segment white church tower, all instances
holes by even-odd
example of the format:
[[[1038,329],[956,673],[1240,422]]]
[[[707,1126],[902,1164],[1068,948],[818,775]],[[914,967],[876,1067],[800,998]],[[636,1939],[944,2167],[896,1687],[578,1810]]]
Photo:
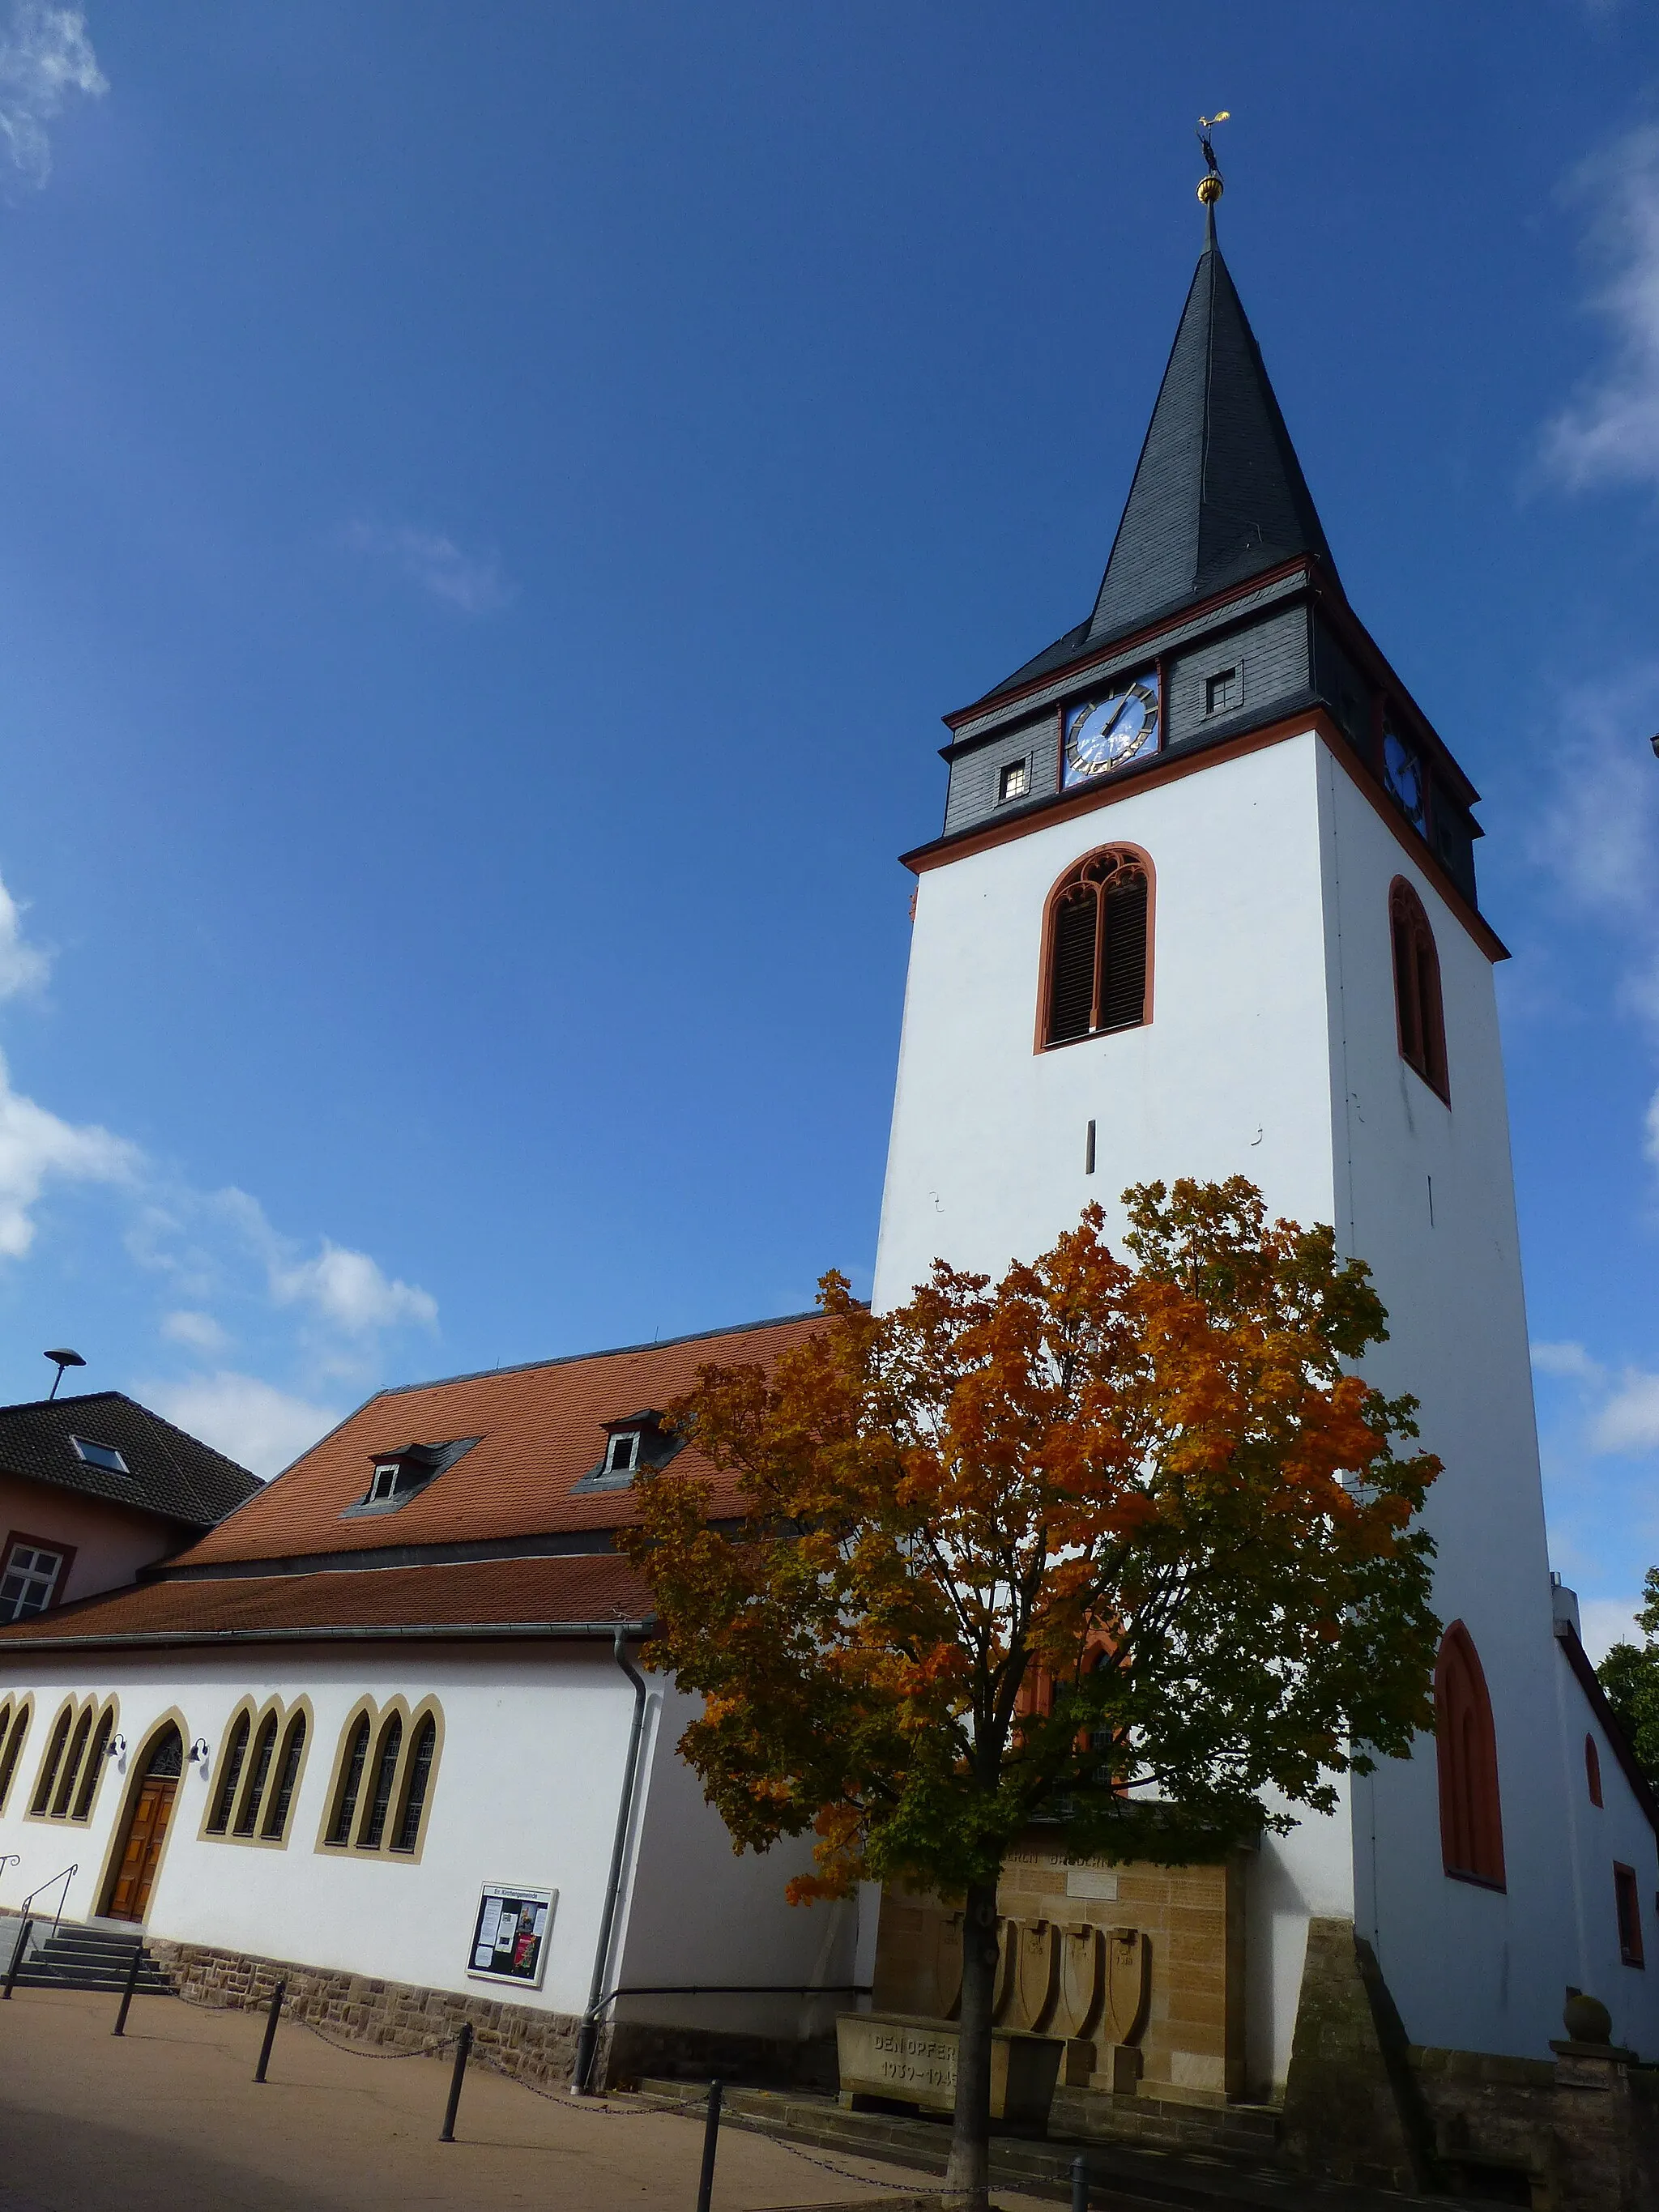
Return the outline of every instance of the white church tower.
[[[1571,1984],[1609,2005],[1615,2039],[1659,2056],[1659,2010],[1641,1947],[1657,1944],[1653,1802],[1617,1741],[1548,1570],[1493,971],[1505,951],[1478,907],[1471,783],[1348,603],[1250,327],[1215,238],[1214,211],[1098,595],[1090,617],[971,706],[951,715],[945,830],[906,856],[919,884],[874,1293],[878,1307],[899,1303],[936,1256],[994,1273],[1044,1249],[1095,1198],[1120,1226],[1119,1193],[1137,1181],[1248,1174],[1276,1213],[1334,1224],[1340,1250],[1370,1263],[1391,1331],[1367,1368],[1381,1388],[1419,1396],[1423,1440],[1445,1463],[1428,1510],[1438,1551],[1441,1734],[1346,1790],[1341,1811],[1263,1847],[1249,1880],[1249,2077],[1256,2094],[1285,2081],[1310,1919],[1349,1921],[1371,1943],[1412,2042],[1546,2058]]]

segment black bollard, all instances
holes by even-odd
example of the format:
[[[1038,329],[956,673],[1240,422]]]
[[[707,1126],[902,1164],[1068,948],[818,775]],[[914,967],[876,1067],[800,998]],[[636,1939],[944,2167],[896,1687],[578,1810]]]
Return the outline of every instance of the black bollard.
[[[1073,2160],[1071,2169],[1072,2198],[1072,2212],[1089,2212],[1089,2181],[1086,2160],[1080,2154]]]
[[[9,2001],[12,1996],[15,1982],[26,1952],[33,1924],[32,1917],[25,1917],[21,1922],[16,1943],[9,1966],[0,1997]]]
[[[142,1944],[135,1943],[125,1986],[112,2032],[115,2037],[123,2037],[129,2009],[134,1994],[142,1963]]]
[[[467,2061],[472,2041],[472,2026],[467,2021],[460,2028],[444,2122],[439,2140],[447,2143],[454,2142],[454,2127]]]
[[[281,2008],[285,1992],[285,1981],[279,1980],[276,1984],[271,1998],[259,2056],[253,2080],[256,2084],[265,2084],[266,2070],[273,2045]]]
[[[696,2207],[696,2212],[709,2212],[715,2163],[723,2091],[722,2082],[717,2079],[710,2082],[708,2099],[704,2143]]]

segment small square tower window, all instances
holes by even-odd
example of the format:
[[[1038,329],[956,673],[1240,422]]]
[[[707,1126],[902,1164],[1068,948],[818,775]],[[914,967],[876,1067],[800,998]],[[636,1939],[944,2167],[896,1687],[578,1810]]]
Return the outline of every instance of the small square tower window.
[[[1242,685],[1238,666],[1234,665],[1214,672],[1206,678],[1206,715],[1212,715],[1228,711],[1238,706],[1242,701]]]
[[[999,804],[1025,796],[1028,787],[1028,764],[1026,759],[1021,758],[1004,764],[1000,769],[999,781]]]
[[[604,1469],[606,1474],[630,1474],[637,1468],[640,1438],[638,1431],[628,1431],[613,1434],[610,1438]]]

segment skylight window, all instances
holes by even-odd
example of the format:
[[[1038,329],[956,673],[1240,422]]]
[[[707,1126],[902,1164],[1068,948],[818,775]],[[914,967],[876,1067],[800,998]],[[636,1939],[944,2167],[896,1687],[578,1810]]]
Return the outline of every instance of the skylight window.
[[[110,1445],[71,1436],[70,1440],[79,1458],[84,1462],[106,1471],[126,1475],[131,1473],[118,1450]]]

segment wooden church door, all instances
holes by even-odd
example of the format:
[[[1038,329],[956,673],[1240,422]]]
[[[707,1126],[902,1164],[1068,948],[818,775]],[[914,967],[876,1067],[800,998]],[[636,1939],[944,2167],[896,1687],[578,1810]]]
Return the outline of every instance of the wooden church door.
[[[149,1902],[178,1787],[182,1763],[182,1743],[176,1727],[169,1727],[150,1751],[130,1817],[121,1861],[106,1910],[109,1917],[142,1922]]]

